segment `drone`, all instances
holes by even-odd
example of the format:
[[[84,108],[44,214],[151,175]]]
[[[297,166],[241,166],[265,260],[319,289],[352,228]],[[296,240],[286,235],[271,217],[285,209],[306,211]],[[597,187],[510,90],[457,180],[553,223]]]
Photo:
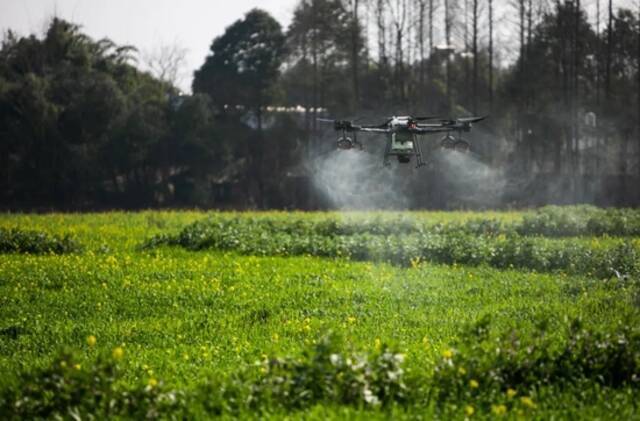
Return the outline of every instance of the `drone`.
[[[337,148],[343,150],[358,149],[363,151],[364,145],[357,138],[357,132],[381,134],[387,134],[383,166],[391,166],[390,159],[395,156],[400,164],[406,164],[410,162],[412,157],[416,157],[416,168],[426,165],[418,136],[440,133],[446,133],[440,140],[440,146],[445,149],[467,152],[470,150],[470,145],[462,136],[462,132],[469,132],[474,123],[484,120],[487,116],[477,117],[468,117],[453,119],[443,119],[435,116],[423,117],[401,116],[392,116],[380,125],[358,125],[352,120],[339,120],[317,119],[322,122],[333,123],[335,131],[342,133],[337,140]],[[353,137],[348,136],[353,133]]]

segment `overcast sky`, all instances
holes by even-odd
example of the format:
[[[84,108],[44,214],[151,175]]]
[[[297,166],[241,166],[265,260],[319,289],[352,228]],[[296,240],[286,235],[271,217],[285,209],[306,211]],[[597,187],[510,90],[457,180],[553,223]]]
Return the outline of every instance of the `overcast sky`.
[[[119,44],[133,45],[143,52],[151,52],[160,45],[178,44],[188,50],[185,70],[181,84],[182,90],[189,90],[192,72],[202,64],[213,39],[223,33],[226,27],[241,17],[252,8],[259,7],[268,11],[286,28],[290,21],[296,0],[0,0],[0,28],[3,34],[9,28],[21,35],[26,35],[31,33],[42,34],[46,21],[55,15],[81,25],[84,32],[96,39],[107,37]]]

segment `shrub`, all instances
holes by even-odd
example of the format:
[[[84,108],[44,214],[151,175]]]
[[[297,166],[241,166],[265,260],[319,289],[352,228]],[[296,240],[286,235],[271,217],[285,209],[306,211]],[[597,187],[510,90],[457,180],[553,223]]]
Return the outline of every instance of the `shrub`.
[[[312,222],[299,220],[288,221],[254,218],[233,218],[229,219],[208,219],[191,224],[174,236],[163,235],[151,238],[142,248],[151,248],[162,244],[180,246],[190,250],[213,249],[234,251],[250,255],[276,255],[283,256],[310,255],[326,257],[341,257],[365,261],[384,261],[405,266],[416,260],[447,264],[486,265],[501,268],[522,268],[544,272],[555,271],[595,275],[602,278],[610,277],[617,273],[626,274],[640,273],[640,254],[632,240],[622,239],[597,239],[589,240],[578,238],[555,239],[540,237],[528,237],[512,232],[507,235],[496,235],[502,228],[498,223],[470,221],[462,225],[445,224],[432,226],[429,230],[423,227],[413,233],[380,235],[381,230],[378,226],[370,232],[360,230],[367,222],[353,229],[349,235],[344,234],[346,228],[339,228],[336,221],[326,222],[318,230]],[[323,235],[329,232],[342,234]]]
[[[392,352],[386,347],[381,347],[380,351],[370,356],[362,355],[345,355],[339,351],[331,337],[326,337],[319,341],[312,353],[307,353],[299,360],[291,358],[278,358],[266,359],[258,364],[260,374],[250,386],[249,402],[251,407],[282,406],[290,409],[307,407],[317,403],[329,403],[359,406],[375,406],[403,402],[406,397],[406,386],[404,382],[404,372],[401,366],[403,361],[402,354]]]
[[[557,206],[548,206],[541,208],[530,214],[524,214],[522,222],[515,224],[514,228],[520,235],[540,235],[554,237],[579,236],[593,235],[600,236],[604,235],[615,236],[640,236],[640,211],[630,209],[601,209],[590,205],[561,207]]]
[[[177,392],[163,390],[162,384],[152,384],[131,389],[123,389],[117,385],[120,378],[117,362],[112,359],[102,358],[87,368],[82,367],[70,353],[64,353],[47,368],[35,372],[23,374],[19,381],[19,387],[13,390],[6,390],[0,397],[0,412],[8,419],[31,419],[36,418],[59,419],[71,419],[123,417],[135,419],[156,418],[163,414],[180,411],[184,406],[184,394]]]
[[[0,228],[0,253],[25,253],[40,254],[49,253],[60,254],[81,251],[80,245],[69,235],[59,236],[53,236],[43,232],[31,230],[24,230],[16,228]]]
[[[436,367],[433,378],[433,386],[437,402],[473,402],[484,406],[486,410],[497,403],[510,407],[524,403],[513,398],[533,395],[537,389],[547,387],[569,387],[595,383],[607,387],[637,386],[640,381],[640,328],[626,320],[622,320],[610,331],[599,328],[585,328],[578,319],[567,323],[561,340],[557,334],[550,335],[550,323],[543,321],[531,332],[507,331],[491,336],[489,318],[483,318],[460,336],[460,340],[453,349],[444,352],[443,357]],[[534,403],[525,399],[525,407]]]

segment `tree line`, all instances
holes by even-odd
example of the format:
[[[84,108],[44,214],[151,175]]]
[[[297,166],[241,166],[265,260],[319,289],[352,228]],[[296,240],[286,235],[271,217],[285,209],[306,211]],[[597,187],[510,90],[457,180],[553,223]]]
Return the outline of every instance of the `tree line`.
[[[135,48],[87,37],[78,25],[54,17],[43,36],[5,33],[0,51],[0,200],[5,208],[48,208],[77,209],[113,207],[188,206],[251,208],[321,208],[332,206],[313,182],[313,168],[307,164],[333,148],[328,128],[319,123],[318,117],[357,117],[372,123],[393,114],[456,116],[487,114],[491,117],[469,135],[476,153],[473,164],[481,170],[444,177],[443,172],[453,170],[438,162],[406,175],[400,188],[412,197],[410,207],[444,208],[490,206],[525,206],[546,203],[590,202],[605,205],[634,205],[640,202],[635,186],[640,179],[640,11],[620,7],[611,0],[564,0],[299,0],[288,28],[284,28],[264,10],[251,10],[212,42],[209,54],[194,75],[191,94],[181,93],[166,75],[176,71],[156,62],[161,72],[142,71]],[[476,184],[500,183],[490,200],[481,201],[467,191],[474,188]]]

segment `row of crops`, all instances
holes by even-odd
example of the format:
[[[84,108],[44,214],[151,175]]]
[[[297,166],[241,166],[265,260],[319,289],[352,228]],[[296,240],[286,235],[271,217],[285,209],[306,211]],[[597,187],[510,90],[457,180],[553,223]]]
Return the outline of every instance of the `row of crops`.
[[[286,213],[254,214],[216,213],[187,225],[176,233],[163,233],[149,238],[140,245],[139,249],[148,250],[165,245],[182,247],[189,250],[212,249],[261,256],[296,256],[305,255],[409,265],[424,261],[444,264],[483,265],[499,268],[519,268],[544,272],[552,271],[608,277],[639,273],[640,269],[640,211],[629,209],[602,209],[590,206],[559,207],[549,206],[511,220],[500,215],[442,221],[423,213],[290,214]],[[65,234],[54,234],[15,228],[0,228],[0,253],[64,253],[81,252],[85,246],[77,239]]]
[[[424,261],[447,264],[486,265],[498,268],[520,268],[538,271],[560,271],[571,273],[592,274],[599,277],[639,273],[640,269],[640,242],[628,236],[640,230],[640,212],[632,210],[606,210],[590,207],[561,208],[549,207],[524,216],[520,221],[508,222],[498,219],[471,219],[460,222],[434,223],[418,215],[381,215],[370,217],[351,215],[341,218],[335,215],[316,215],[312,218],[293,218],[287,215],[247,216],[216,214],[187,226],[176,234],[162,234],[151,238],[142,245],[142,249],[151,249],[163,245],[179,246],[191,250],[213,249],[237,252],[248,255],[255,255],[344,257],[364,261],[380,261],[403,265],[415,264]]]
[[[286,213],[270,214],[242,214],[217,213],[207,219],[194,223],[181,233],[183,246],[195,249],[206,247],[206,243],[200,242],[198,237],[206,234],[208,229],[222,228],[237,232],[238,234],[272,232],[301,236],[347,236],[359,234],[384,235],[435,234],[511,235],[557,237],[594,236],[628,237],[640,235],[640,211],[633,209],[604,209],[585,205],[568,207],[548,206],[535,211],[523,214],[521,218],[510,220],[497,213],[495,217],[465,217],[463,221],[448,220],[444,222],[430,214],[420,213],[362,213],[290,214]]]
[[[23,374],[20,380],[22,390],[0,392],[0,409],[9,419],[46,418],[122,417],[126,419],[166,418],[175,419],[207,418],[219,416],[245,417],[249,414],[256,418],[308,409],[318,405],[339,405],[346,407],[403,411],[412,408],[439,418],[459,418],[462,411],[468,419],[477,412],[499,416],[534,416],[542,393],[566,397],[571,394],[593,395],[601,400],[603,391],[627,391],[629,401],[618,402],[618,407],[629,407],[635,396],[630,386],[637,384],[636,374],[640,368],[640,330],[621,319],[611,332],[584,327],[579,320],[566,321],[562,327],[570,339],[560,343],[548,337],[545,324],[539,324],[536,331],[525,334],[515,331],[490,334],[490,319],[486,317],[462,331],[456,348],[444,349],[431,371],[408,372],[404,355],[380,343],[371,353],[349,353],[333,335],[325,336],[300,357],[266,357],[241,369],[235,374],[212,379],[189,390],[172,389],[153,377],[133,388],[122,385],[121,364],[126,352],[118,347],[109,355],[104,355],[88,367],[83,367],[75,355],[67,353],[61,355],[48,367]]]

